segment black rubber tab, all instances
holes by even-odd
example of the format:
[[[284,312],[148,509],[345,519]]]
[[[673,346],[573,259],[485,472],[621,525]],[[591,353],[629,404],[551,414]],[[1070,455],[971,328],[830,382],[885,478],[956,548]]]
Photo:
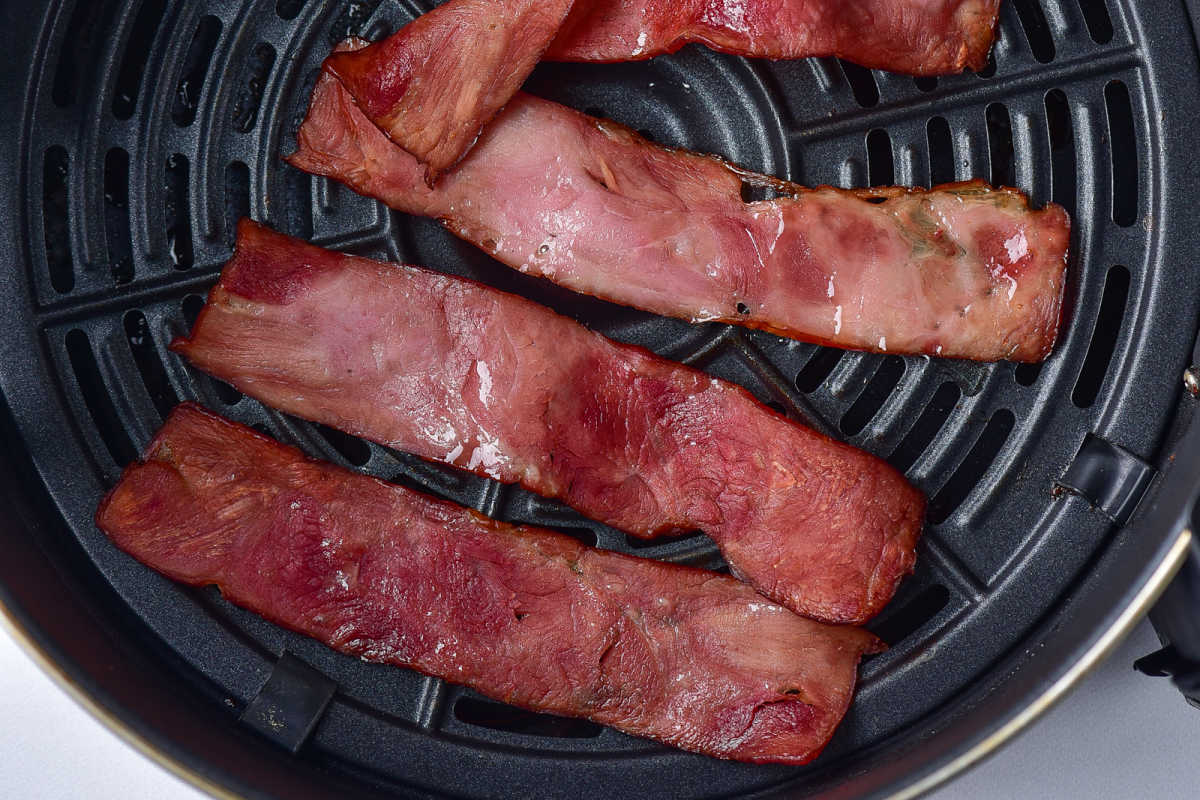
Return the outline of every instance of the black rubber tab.
[[[257,696],[250,702],[240,718],[242,722],[295,754],[309,736],[322,716],[336,689],[336,685],[332,680],[289,653],[285,652]]]
[[[1089,433],[1059,483],[1061,487],[1082,497],[1120,525],[1126,524],[1157,473],[1153,467],[1125,449]]]
[[[1152,677],[1170,677],[1191,705],[1200,707],[1200,663],[1188,659],[1181,655],[1173,644],[1168,644],[1159,650],[1137,659],[1133,665],[1135,670]]]

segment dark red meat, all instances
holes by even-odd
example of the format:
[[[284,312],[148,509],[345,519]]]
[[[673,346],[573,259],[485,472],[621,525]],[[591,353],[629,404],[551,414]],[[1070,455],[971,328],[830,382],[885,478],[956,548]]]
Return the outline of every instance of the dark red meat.
[[[879,641],[861,629],[816,624],[767,601],[746,585],[718,574],[596,550],[560,534],[496,522],[463,508],[321,462],[189,403],[175,409],[139,464],[131,465],[97,512],[97,523],[121,549],[173,579],[196,585],[217,584],[228,600],[353,656],[418,669],[521,707],[586,718],[696,752],[746,761],[804,763],[819,753],[850,704],[859,656],[880,649]]]
[[[545,56],[552,60],[581,61],[628,61],[673,52],[689,42],[700,42],[720,51],[751,57],[790,58],[833,55],[872,68],[919,75],[935,75],[982,68],[986,64],[995,29],[1000,0],[607,0],[579,1]]]
[[[913,565],[924,505],[923,496],[883,461],[805,428],[759,404],[742,389],[634,347],[614,343],[531,301],[441,273],[337,254],[246,222],[241,225],[236,253],[214,289],[189,338],[171,345],[201,368],[276,408],[373,440],[561,499],[594,518],[641,536],[702,529],[715,539],[733,569],[767,596],[805,615],[831,622],[860,622],[878,612]]]
[[[440,173],[457,162],[474,142],[483,127],[520,87],[558,30],[572,4],[572,0],[451,0],[416,19],[392,36],[356,52],[338,52],[326,60],[325,68],[337,76],[367,114],[390,138],[427,166],[426,178],[431,184]]]
[[[420,164],[386,138],[355,106],[337,80],[327,75],[319,81],[291,163],[310,172],[330,176],[401,211],[438,218],[447,228],[514,268],[608,300],[694,321],[718,320],[761,328],[793,338],[856,349],[989,360],[1039,361],[1051,351],[1060,323],[1069,233],[1068,215],[1055,204],[1034,212],[1020,192],[972,182],[933,189],[810,190],[736,168],[716,158],[660,147],[624,128],[521,93],[494,119],[470,154],[432,190],[425,185]],[[745,183],[773,186],[783,197],[746,203],[740,193]]]

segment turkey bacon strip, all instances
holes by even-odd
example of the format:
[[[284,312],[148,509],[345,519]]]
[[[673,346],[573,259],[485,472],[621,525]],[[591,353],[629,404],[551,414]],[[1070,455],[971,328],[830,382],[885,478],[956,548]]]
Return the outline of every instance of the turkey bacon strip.
[[[97,524],[120,548],[159,572],[193,586],[216,584],[230,601],[349,655],[420,670],[523,708],[594,720],[626,732],[717,757],[757,762],[804,763],[819,753],[850,704],[860,656],[881,649],[877,638],[858,628],[828,626],[797,616],[725,575],[593,549],[559,533],[496,522],[464,508],[303,456],[301,452],[188,403],[172,412],[140,462],[130,466],[97,511]]]
[[[801,614],[828,622],[862,622],[878,612],[913,565],[924,508],[924,497],[884,461],[799,425],[759,403],[743,389],[636,347],[615,343],[534,302],[463,279],[417,268],[337,254],[243,220],[234,257],[225,268],[189,336],[171,344],[195,365],[273,407],[368,439],[562,500],[584,514],[641,537],[702,529],[716,541],[733,571],[771,599]]]
[[[763,329],[796,339],[854,349],[981,360],[1040,361],[1051,352],[1060,324],[1069,233],[1069,218],[1059,205],[1033,211],[1021,192],[970,182],[925,189],[807,189],[737,168],[719,159],[655,145],[624,127],[521,93],[491,123],[468,155],[432,189],[425,183],[423,165],[389,140],[359,109],[339,82],[327,73],[319,79],[291,164],[335,179],[398,210],[439,219],[446,228],[512,267],[577,291],[652,312],[697,321],[718,320]],[[746,184],[773,189],[776,198],[745,202],[741,192]]]

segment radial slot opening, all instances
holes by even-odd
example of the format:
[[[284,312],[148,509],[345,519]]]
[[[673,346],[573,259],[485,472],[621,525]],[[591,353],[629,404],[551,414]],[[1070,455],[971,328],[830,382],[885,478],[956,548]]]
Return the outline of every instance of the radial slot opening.
[[[267,80],[276,59],[275,48],[264,42],[259,42],[252,50],[248,59],[245,74],[237,90],[233,107],[233,123],[236,130],[242,133],[248,133],[254,126],[257,120]]]
[[[106,153],[103,178],[105,209],[104,219],[109,268],[114,282],[119,285],[129,283],[133,278],[134,271],[130,235],[128,200],[129,182],[129,157],[127,152],[120,148],[113,148]]]
[[[943,427],[961,398],[962,394],[957,382],[947,381],[940,385],[912,427],[887,459],[899,472],[907,472],[934,440],[937,434]]]
[[[466,724],[501,731],[526,735],[556,738],[593,738],[599,736],[603,729],[600,725],[589,721],[533,712],[507,705],[467,696],[461,696],[455,702],[453,712],[455,718]]]
[[[654,547],[660,547],[700,538],[705,535],[701,531],[693,530],[674,535],[657,536],[650,538],[639,537],[631,534],[624,535],[626,543],[632,550],[643,550]]]
[[[1028,387],[1034,385],[1040,375],[1042,367],[1042,362],[1034,363],[1022,363],[1017,365],[1014,370],[1014,379],[1019,385]]]
[[[314,423],[314,427],[322,438],[326,441],[351,464],[357,467],[362,467],[370,460],[371,452],[370,446],[363,440],[338,430],[319,423]]]
[[[1123,326],[1131,278],[1129,270],[1123,266],[1117,265],[1108,270],[1100,307],[1087,354],[1072,393],[1072,401],[1078,408],[1088,408],[1092,406],[1100,393]]]
[[[72,263],[70,242],[69,201],[67,183],[69,156],[64,148],[56,145],[47,149],[44,155],[43,170],[43,192],[42,215],[45,253],[51,286],[57,293],[67,293],[73,289],[75,281]]]
[[[350,0],[342,4],[342,10],[331,24],[327,38],[327,42],[331,47],[336,45],[349,36],[361,33],[362,27],[366,21],[380,4],[380,0]]]
[[[285,190],[286,223],[289,233],[306,240],[312,239],[313,233],[312,190],[312,175],[284,164],[283,171]]]
[[[181,270],[191,268],[194,256],[188,194],[189,172],[189,164],[187,158],[181,154],[174,154],[166,160],[166,181],[165,218],[168,255],[174,267]]]
[[[198,24],[184,61],[184,67],[173,100],[171,114],[173,120],[180,127],[188,126],[194,121],[209,66],[222,31],[222,24],[218,18],[210,15],[202,17]]]
[[[282,19],[289,20],[296,18],[305,5],[306,0],[276,0],[275,6],[277,15]]]
[[[1076,175],[1077,167],[1073,125],[1068,101],[1064,92],[1058,89],[1053,89],[1047,93],[1044,100],[1051,153],[1052,200],[1066,209],[1069,215],[1073,218],[1076,204]]]
[[[1106,44],[1112,40],[1114,31],[1110,15],[1105,0],[1079,0],[1080,7],[1090,36],[1096,44]]]
[[[844,351],[838,349],[822,347],[818,349],[797,375],[796,386],[803,393],[812,393],[820,387],[833,371],[842,358]]]
[[[891,139],[887,132],[881,129],[873,129],[867,136],[866,140],[868,171],[868,181],[871,186],[889,186],[894,184],[894,165]]]
[[[209,385],[220,401],[227,406],[235,405],[243,399],[242,393],[227,383],[197,370],[194,374],[198,375],[200,380]],[[189,331],[194,328],[200,312],[205,304],[204,298],[199,295],[192,294],[184,298],[182,305],[182,309]]]
[[[997,41],[989,52],[987,61],[984,67],[975,74],[980,78],[989,79],[995,76],[998,70],[998,66],[996,58],[996,51],[999,44],[999,40],[1003,35],[1003,27],[997,28]]]
[[[166,9],[164,0],[143,0],[136,16],[125,47],[117,77],[113,101],[113,115],[119,119],[130,119],[136,107],[142,80],[150,53],[154,51],[154,40]]]
[[[113,0],[77,0],[66,28],[59,54],[59,60],[56,66],[52,95],[53,102],[60,107],[69,107],[79,99],[84,82],[91,77],[89,70],[94,58],[96,47],[108,37],[109,24],[115,17],[117,3]]]
[[[932,186],[953,182],[955,178],[954,150],[952,134],[949,124],[943,117],[938,116],[930,119],[927,124],[926,128],[929,157],[930,182]]]
[[[1104,92],[1107,112],[1112,170],[1112,219],[1119,225],[1127,227],[1133,224],[1137,217],[1138,205],[1138,170],[1137,143],[1130,97],[1128,90],[1124,83],[1115,80],[1108,83]]]
[[[1012,412],[1006,409],[1000,409],[995,412],[970,451],[941,490],[932,498],[928,505],[927,518],[933,524],[943,523],[957,509],[986,474],[1007,440],[1014,426],[1015,418]]]
[[[1048,63],[1055,58],[1055,46],[1050,28],[1038,0],[1013,0],[1019,18],[1034,57],[1039,63]]]
[[[743,181],[740,188],[740,197],[742,201],[747,204],[775,199],[778,195],[774,189],[766,184]]]
[[[75,328],[66,334],[65,343],[68,355],[82,398],[102,441],[116,466],[123,466],[133,461],[137,454],[128,433],[120,421],[92,350],[87,334]]]
[[[878,86],[871,71],[856,64],[839,60],[841,67],[857,103],[864,108],[870,108],[878,104],[880,97]]]
[[[124,315],[123,324],[130,350],[148,394],[161,418],[165,418],[180,401],[171,385],[159,354],[146,316],[139,310],[134,309]]]
[[[592,547],[596,547],[598,543],[598,536],[592,529],[584,527],[578,527],[551,525],[538,525],[535,523],[526,523],[545,529],[554,531],[560,533],[578,541],[586,546]]]
[[[250,216],[249,170],[246,164],[240,161],[233,161],[227,166],[225,174],[225,224],[226,240],[231,248],[236,238],[236,231],[238,220]]]
[[[854,436],[861,432],[879,411],[895,389],[905,373],[905,361],[898,356],[887,356],[882,362],[871,379],[855,401],[842,417],[839,424],[841,431],[848,436]]]
[[[1006,107],[998,102],[987,105],[985,116],[988,139],[990,170],[990,180],[993,186],[1015,186],[1015,167],[1013,134],[1010,116]]]
[[[951,595],[947,588],[938,583],[925,588],[901,607],[895,610],[888,609],[880,620],[871,623],[868,627],[882,640],[890,646],[894,646],[914,633],[936,617],[947,606]]]
[[[921,92],[930,92],[936,90],[938,83],[938,79],[933,76],[918,76],[914,78],[914,84]]]

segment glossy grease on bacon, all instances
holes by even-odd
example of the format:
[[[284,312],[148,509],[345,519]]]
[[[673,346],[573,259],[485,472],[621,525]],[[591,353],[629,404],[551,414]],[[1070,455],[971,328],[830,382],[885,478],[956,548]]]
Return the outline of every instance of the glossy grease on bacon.
[[[615,343],[531,301],[453,276],[335,253],[243,221],[235,251],[188,338],[171,344],[197,366],[271,406],[366,438],[561,499],[589,516],[642,537],[701,529],[715,540],[734,571],[772,599],[807,616],[830,622],[862,622],[878,612],[913,566],[925,499],[885,462],[788,420],[755,401],[745,390],[637,348]]]
[[[426,180],[432,184],[440,173],[455,164],[475,141],[483,127],[518,90],[562,24],[573,0],[452,0],[424,14],[388,38],[357,51],[338,52],[328,58],[325,65],[354,96],[359,106],[392,140],[427,166]]]
[[[216,584],[229,600],[350,655],[420,670],[521,707],[589,719],[707,755],[756,762],[804,763],[817,755],[850,705],[859,656],[880,649],[879,641],[862,629],[826,626],[795,615],[727,576],[589,548],[564,535],[496,522],[463,508],[330,465],[187,403],[174,410],[139,464],[131,465],[97,511],[97,523],[121,549],[175,580],[194,585]]]
[[[364,112],[394,141],[426,165],[428,183],[462,158],[488,121],[514,95],[549,46],[552,59],[572,61],[629,61],[672,52],[693,41],[737,55],[781,58],[837,55],[865,66],[923,75],[959,72],[965,67],[979,69],[985,64],[993,36],[999,0],[635,0],[450,0],[422,15],[386,39],[357,52],[334,53],[324,66],[344,84]]]
[[[291,163],[301,169],[334,178],[401,211],[431,217],[509,266],[577,291],[657,313],[698,321],[718,320],[767,330],[801,340],[854,349],[982,360],[1040,361],[1051,352],[1060,324],[1070,221],[1059,205],[1034,211],[1020,192],[972,182],[927,189],[811,190],[737,168],[719,159],[655,145],[627,129],[521,93],[490,124],[471,153],[433,189],[425,185],[420,163],[390,142],[360,111],[334,77],[320,78]],[[768,186],[780,194],[773,200],[743,202],[743,184]]]
[[[918,75],[935,75],[960,72],[965,68],[978,70],[986,65],[995,30],[1000,0],[613,0],[584,2],[579,1],[546,55],[547,59],[569,61],[629,61],[673,52],[696,41],[719,51],[743,56],[788,59],[815,56],[836,56],[867,67]]]

